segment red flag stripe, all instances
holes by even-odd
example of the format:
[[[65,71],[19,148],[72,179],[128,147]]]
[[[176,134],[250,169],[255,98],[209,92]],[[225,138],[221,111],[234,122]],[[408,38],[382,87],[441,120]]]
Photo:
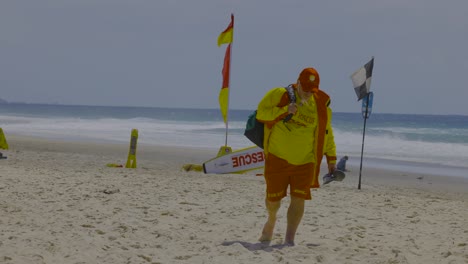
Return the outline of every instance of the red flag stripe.
[[[228,88],[229,86],[230,76],[230,55],[231,45],[230,43],[226,49],[223,68],[222,70],[223,80],[222,88]]]

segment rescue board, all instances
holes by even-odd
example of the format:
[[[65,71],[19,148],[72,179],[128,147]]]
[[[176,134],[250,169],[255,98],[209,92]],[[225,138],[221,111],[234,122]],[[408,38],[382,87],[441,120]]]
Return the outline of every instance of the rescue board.
[[[243,173],[252,170],[259,169],[264,167],[265,157],[263,150],[257,146],[254,146],[226,153],[219,153],[218,156],[203,163],[203,169],[204,173],[222,174],[229,173]]]

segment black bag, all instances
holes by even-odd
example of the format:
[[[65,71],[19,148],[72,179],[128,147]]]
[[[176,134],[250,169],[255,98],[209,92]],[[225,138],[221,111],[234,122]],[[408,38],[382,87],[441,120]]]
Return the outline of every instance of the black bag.
[[[263,149],[264,148],[263,144],[264,134],[264,124],[260,122],[256,119],[257,110],[256,110],[250,115],[249,116],[246,124],[246,128],[244,134],[246,137],[256,145]]]
[[[251,114],[249,116],[246,125],[246,130],[245,128],[244,134],[248,139],[256,145],[263,149],[264,147],[263,143],[264,139],[264,123],[259,122],[256,118],[257,110],[256,110]],[[290,103],[295,103],[296,99],[294,91],[292,87],[290,86],[285,87],[285,88],[287,92]],[[292,116],[292,114],[290,114],[282,120],[284,121],[282,122],[286,122],[290,120]]]

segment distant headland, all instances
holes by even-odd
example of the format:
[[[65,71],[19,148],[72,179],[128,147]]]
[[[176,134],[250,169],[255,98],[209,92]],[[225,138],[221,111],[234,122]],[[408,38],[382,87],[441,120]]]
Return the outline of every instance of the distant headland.
[[[29,103],[21,102],[12,102],[5,100],[1,98],[0,99],[0,105],[3,104],[27,104]]]

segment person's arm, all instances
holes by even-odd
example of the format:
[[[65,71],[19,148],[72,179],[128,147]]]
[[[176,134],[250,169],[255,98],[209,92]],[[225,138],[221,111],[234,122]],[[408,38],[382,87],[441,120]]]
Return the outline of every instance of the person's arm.
[[[330,173],[332,173],[336,168],[336,145],[335,145],[333,129],[331,124],[332,122],[332,111],[330,107],[327,107],[328,120],[327,121],[327,132],[326,136],[324,149],[324,153],[327,159],[328,168]]]
[[[268,124],[273,124],[282,119],[288,114],[288,109],[289,101],[288,96],[284,88],[278,87],[280,88],[275,88],[267,92],[263,98],[259,103],[257,109],[257,120],[263,123]],[[286,105],[283,107],[278,107],[278,105]]]

